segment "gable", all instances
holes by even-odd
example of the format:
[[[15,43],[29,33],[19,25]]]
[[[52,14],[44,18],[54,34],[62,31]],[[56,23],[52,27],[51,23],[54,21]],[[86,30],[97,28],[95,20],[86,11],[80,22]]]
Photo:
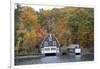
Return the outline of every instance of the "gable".
[[[56,38],[53,34],[49,33],[44,39],[42,43],[42,46],[59,46],[59,43]]]

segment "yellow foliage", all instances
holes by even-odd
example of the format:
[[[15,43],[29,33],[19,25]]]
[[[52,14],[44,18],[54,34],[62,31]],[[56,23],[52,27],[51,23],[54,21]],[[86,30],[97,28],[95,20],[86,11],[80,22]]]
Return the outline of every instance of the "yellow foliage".
[[[23,23],[25,26],[26,23],[32,26],[32,28],[36,27],[37,23],[37,17],[34,12],[34,15],[32,9],[33,8],[26,7],[24,8],[22,8],[19,19],[20,23]]]

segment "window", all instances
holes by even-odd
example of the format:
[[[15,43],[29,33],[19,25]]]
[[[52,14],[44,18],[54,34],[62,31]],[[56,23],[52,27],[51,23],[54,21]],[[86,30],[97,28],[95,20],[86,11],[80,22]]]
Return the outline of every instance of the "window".
[[[50,33],[49,36],[49,41],[52,41],[52,37]]]
[[[56,41],[53,41],[53,45],[56,46]]]
[[[56,48],[51,48],[51,50],[56,50]]]
[[[48,42],[46,40],[44,43],[45,46],[48,46]]]
[[[49,48],[45,48],[45,51],[51,50]]]
[[[52,41],[52,37],[49,37],[49,41]]]

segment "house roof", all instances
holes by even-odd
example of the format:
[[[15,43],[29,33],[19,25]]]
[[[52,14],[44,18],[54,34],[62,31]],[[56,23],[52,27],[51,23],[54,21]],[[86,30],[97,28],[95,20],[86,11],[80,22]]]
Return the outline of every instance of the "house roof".
[[[44,46],[44,42],[47,41],[48,42],[48,46],[53,46],[53,41],[57,41],[56,42],[57,45],[55,46],[59,46],[60,45],[57,39],[54,35],[55,34],[49,33],[48,32],[47,36],[44,37],[44,40],[43,40],[41,45]]]

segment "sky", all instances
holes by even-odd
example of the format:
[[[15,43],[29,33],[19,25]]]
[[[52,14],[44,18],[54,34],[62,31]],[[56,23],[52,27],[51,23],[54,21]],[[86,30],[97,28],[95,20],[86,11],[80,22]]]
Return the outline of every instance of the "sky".
[[[50,10],[54,8],[63,8],[65,6],[62,6],[58,5],[60,6],[56,5],[46,5],[34,4],[19,4],[22,6],[28,6],[34,8],[34,10],[39,11],[39,9],[43,8],[45,10]],[[16,5],[15,3],[15,9],[16,7],[17,3]]]

